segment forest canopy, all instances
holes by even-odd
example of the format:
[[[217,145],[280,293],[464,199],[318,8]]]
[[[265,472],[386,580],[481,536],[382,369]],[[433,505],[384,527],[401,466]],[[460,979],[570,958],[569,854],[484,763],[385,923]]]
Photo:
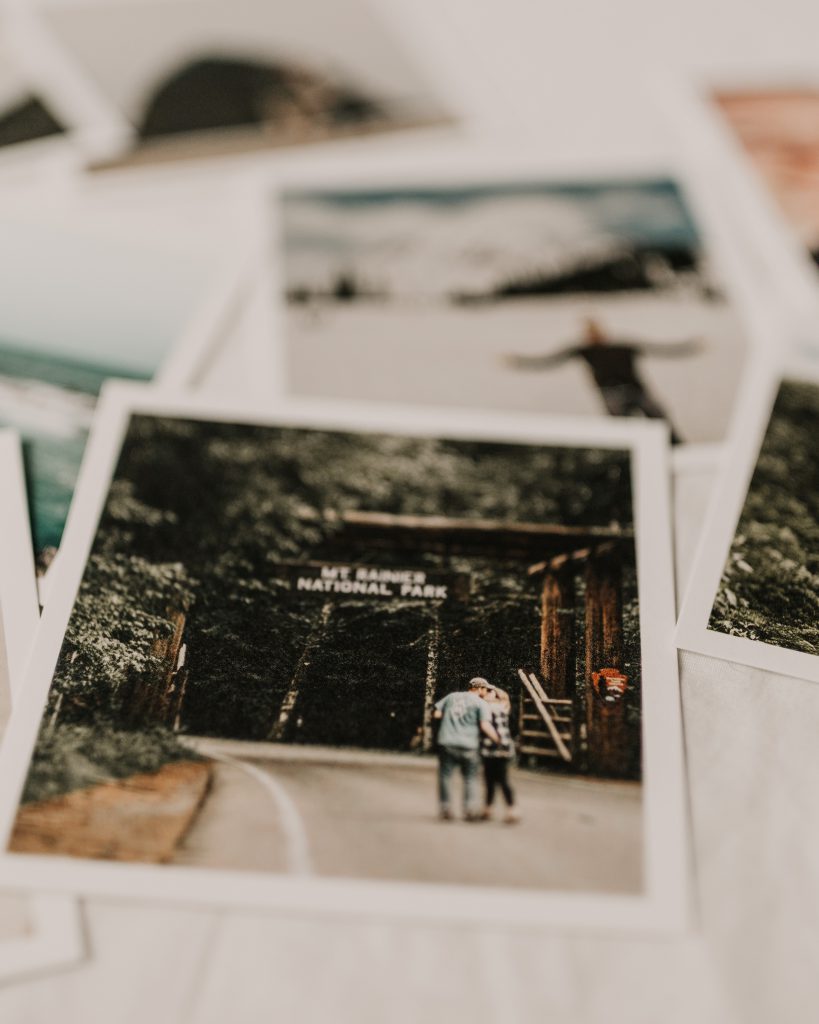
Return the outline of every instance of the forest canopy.
[[[810,654],[819,655],[819,447],[819,385],[788,380],[780,388],[708,624],[712,630],[743,637]]]

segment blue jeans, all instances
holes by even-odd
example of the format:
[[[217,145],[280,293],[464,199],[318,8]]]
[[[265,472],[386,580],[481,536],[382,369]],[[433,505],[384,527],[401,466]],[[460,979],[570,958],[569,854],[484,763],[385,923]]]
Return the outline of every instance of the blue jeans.
[[[451,785],[453,774],[459,769],[463,779],[463,804],[465,814],[475,814],[481,812],[478,782],[480,763],[479,750],[445,746],[440,746],[438,753],[439,761],[438,782],[440,811],[449,811],[451,800]]]

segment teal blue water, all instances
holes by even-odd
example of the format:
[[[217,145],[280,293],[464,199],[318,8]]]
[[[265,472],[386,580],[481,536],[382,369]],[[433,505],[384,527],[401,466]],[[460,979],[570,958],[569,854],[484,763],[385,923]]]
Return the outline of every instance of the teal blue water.
[[[20,347],[0,344],[0,426],[16,428],[22,439],[34,546],[36,552],[59,546],[85,445],[93,403],[107,378],[148,379],[116,368],[73,361],[57,357],[31,353]]]

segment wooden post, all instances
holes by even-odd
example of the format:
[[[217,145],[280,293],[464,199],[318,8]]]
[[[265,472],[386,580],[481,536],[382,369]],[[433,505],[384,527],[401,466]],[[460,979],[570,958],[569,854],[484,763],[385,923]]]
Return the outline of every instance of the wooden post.
[[[585,612],[585,697],[589,772],[594,775],[617,777],[627,776],[628,738],[624,700],[608,706],[597,696],[591,675],[603,668],[623,669],[622,578],[620,565],[616,555],[603,556],[592,555],[587,562],[585,577],[586,587]]]
[[[268,740],[281,742],[286,738],[288,731],[288,725],[299,696],[302,683],[310,663],[312,653],[324,638],[333,606],[331,602],[327,601],[323,604],[318,618],[308,638],[291,680],[290,685],[281,703],[277,717],[268,735]]]
[[[432,726],[433,720],[434,700],[437,683],[441,628],[439,606],[435,605],[433,609],[433,621],[428,632],[427,659],[424,698],[424,708],[422,728],[422,750],[427,753],[433,749],[433,731]]]
[[[48,725],[46,731],[46,736],[50,739],[53,737],[56,727],[60,712],[62,707],[64,694],[60,692],[57,697],[56,701],[54,703],[52,712],[49,718]]]
[[[572,699],[575,693],[574,628],[574,574],[568,568],[555,571],[547,570],[543,577],[541,605],[540,671],[548,697],[558,699]]]
[[[156,671],[140,675],[135,679],[133,693],[128,702],[129,718],[135,721],[169,724],[173,722],[175,701],[174,690],[176,672],[186,626],[186,613],[184,609],[169,607],[165,611],[171,630],[170,636],[157,636],[151,644],[151,656],[159,663]]]

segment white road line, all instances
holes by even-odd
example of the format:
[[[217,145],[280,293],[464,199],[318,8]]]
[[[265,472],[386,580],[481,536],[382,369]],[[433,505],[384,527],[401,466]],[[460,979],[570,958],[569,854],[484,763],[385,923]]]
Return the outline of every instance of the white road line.
[[[275,804],[285,838],[287,867],[288,873],[303,876],[313,875],[314,871],[306,828],[296,805],[282,784],[269,774],[254,766],[225,754],[209,750],[207,756],[232,766],[246,773],[260,783]]]

